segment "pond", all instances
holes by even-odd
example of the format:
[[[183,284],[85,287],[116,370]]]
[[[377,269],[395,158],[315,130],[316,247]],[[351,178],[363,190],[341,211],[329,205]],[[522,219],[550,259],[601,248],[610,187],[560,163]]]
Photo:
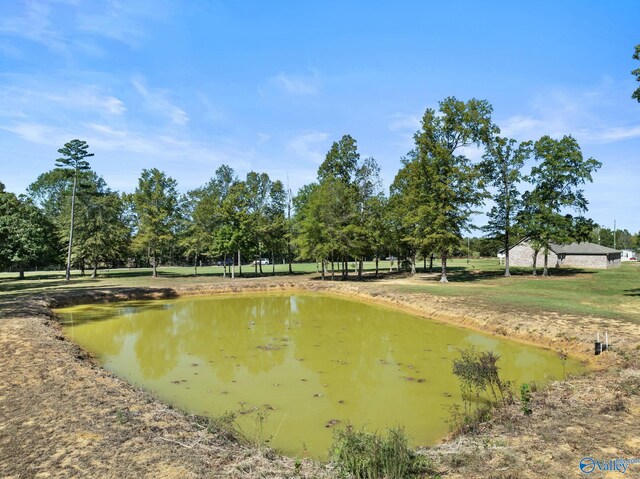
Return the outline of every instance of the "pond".
[[[570,358],[564,364],[554,352],[512,342],[503,339],[417,317],[398,310],[333,296],[297,292],[291,293],[238,294],[231,296],[195,297],[156,301],[141,301],[79,306],[58,310],[68,337],[96,356],[103,366],[121,377],[152,392],[170,404],[198,415],[219,416],[231,411],[237,413],[237,423],[248,438],[261,440],[287,455],[325,457],[335,428],[348,423],[382,433],[388,427],[403,426],[415,445],[434,444],[447,433],[450,407],[462,401],[458,381],[452,373],[452,361],[459,356],[459,350],[473,346],[479,351],[490,350],[500,355],[501,378],[513,381],[517,387],[524,382],[541,384],[581,370],[581,364]]]

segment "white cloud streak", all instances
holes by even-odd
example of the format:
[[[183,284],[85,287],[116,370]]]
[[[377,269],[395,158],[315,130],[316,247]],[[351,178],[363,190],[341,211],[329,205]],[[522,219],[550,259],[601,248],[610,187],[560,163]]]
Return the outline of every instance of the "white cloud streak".
[[[16,15],[0,18],[0,35],[22,39],[40,44],[52,52],[69,58],[77,52],[93,56],[105,55],[105,51],[89,39],[109,39],[133,47],[139,47],[146,35],[146,27],[149,22],[157,22],[169,17],[167,2],[159,0],[131,0],[123,1],[111,0],[100,2],[82,2],[59,0],[26,0],[22,12]],[[3,50],[10,51],[15,57],[19,50],[15,45],[5,46]]]
[[[318,93],[320,85],[320,80],[317,71],[313,70],[312,69],[311,74],[302,75],[288,74],[281,72],[269,79],[269,83],[273,85],[277,88],[291,95],[313,95]]]
[[[529,105],[529,113],[516,115],[497,121],[501,129],[501,135],[523,140],[531,139],[535,140],[546,134],[555,138],[567,135],[574,135],[581,143],[590,144],[610,143],[640,137],[640,123],[622,125],[614,123],[621,117],[618,105],[623,104],[622,100],[628,98],[628,89],[626,84],[614,84],[606,78],[600,85],[587,89],[574,91],[554,89],[540,93]],[[620,102],[611,101],[620,97]]]
[[[420,115],[408,114],[397,113],[390,116],[390,120],[388,124],[388,129],[393,132],[400,131],[410,131],[412,134],[420,128]]]
[[[300,160],[316,164],[320,164],[325,158],[327,148],[323,151],[318,149],[322,143],[326,142],[329,136],[328,133],[316,131],[308,131],[298,135],[287,142],[286,147],[287,150],[294,155],[293,160]]]
[[[189,121],[189,117],[185,111],[171,103],[167,97],[169,96],[169,91],[165,89],[150,89],[145,86],[144,82],[141,78],[137,78],[131,81],[135,89],[143,98],[147,107],[152,111],[159,113],[167,117],[174,123],[180,125],[186,125]]]

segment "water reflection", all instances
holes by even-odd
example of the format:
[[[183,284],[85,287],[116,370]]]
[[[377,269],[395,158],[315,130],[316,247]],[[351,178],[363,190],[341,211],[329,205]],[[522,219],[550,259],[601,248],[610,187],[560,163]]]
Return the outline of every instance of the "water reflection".
[[[216,415],[231,410],[244,412],[258,410],[268,411],[267,434],[273,436],[273,445],[287,452],[299,454],[305,451],[318,456],[325,452],[331,438],[331,429],[325,426],[332,421],[350,422],[376,429],[403,423],[416,444],[433,443],[447,431],[445,419],[447,408],[459,398],[459,388],[451,372],[451,362],[461,348],[472,346],[499,354],[503,377],[518,383],[562,376],[562,362],[552,353],[425,320],[397,311],[332,297],[282,293],[263,295],[184,299],[71,308],[64,311],[67,334],[100,357],[106,367],[178,405],[195,413]],[[241,414],[241,421],[248,430],[256,423],[251,414]],[[577,371],[579,366],[569,360],[566,371]]]

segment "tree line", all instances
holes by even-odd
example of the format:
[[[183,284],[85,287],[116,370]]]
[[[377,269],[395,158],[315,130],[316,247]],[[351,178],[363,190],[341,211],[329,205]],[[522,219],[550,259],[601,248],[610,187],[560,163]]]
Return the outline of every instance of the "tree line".
[[[293,195],[283,182],[253,170],[241,179],[230,166],[221,165],[206,184],[182,195],[175,180],[156,168],[143,170],[134,193],[117,193],[91,168],[87,143],[77,139],[64,144],[53,169],[39,175],[20,197],[0,189],[0,268],[18,270],[22,278],[24,269],[65,264],[68,280],[71,268],[90,269],[95,277],[99,267],[151,266],[155,277],[160,264],[193,264],[195,275],[200,264],[220,263],[226,275],[242,274],[242,265],[252,261],[256,273],[264,274],[261,258],[268,258],[274,275],[276,262],[290,263],[300,260],[315,261],[322,277],[348,276],[354,263],[356,276],[362,277],[364,260],[375,260],[377,276],[379,258],[396,257],[403,268],[415,273],[419,258],[431,268],[435,257],[441,261],[441,281],[447,282],[447,260],[472,245],[463,239],[473,228],[472,217],[484,209],[489,222],[481,229],[486,238],[474,240],[474,248],[485,253],[506,247],[505,275],[509,275],[508,247],[525,235],[546,255],[551,242],[561,243],[606,237],[605,230],[584,216],[588,206],[583,187],[602,164],[592,158],[585,158],[577,141],[571,135],[556,139],[546,136],[534,141],[521,142],[501,136],[499,127],[492,121],[492,106],[485,100],[462,101],[450,96],[439,103],[439,109],[426,109],[414,138],[414,146],[405,156],[388,192],[383,189],[379,166],[373,157],[361,158],[356,140],[347,134],[332,144],[317,172],[317,178]],[[468,156],[469,147],[483,150],[482,160],[473,162]],[[625,234],[629,245],[637,246],[638,235]]]

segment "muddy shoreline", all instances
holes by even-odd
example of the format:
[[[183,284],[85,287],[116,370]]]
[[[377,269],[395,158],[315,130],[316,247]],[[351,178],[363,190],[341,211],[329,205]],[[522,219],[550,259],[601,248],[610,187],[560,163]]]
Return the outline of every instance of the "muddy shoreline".
[[[495,311],[455,298],[396,292],[390,285],[410,283],[412,278],[397,278],[373,282],[337,282],[313,280],[307,276],[291,278],[240,279],[176,288],[108,288],[40,294],[19,304],[10,305],[0,321],[0,437],[0,475],[10,477],[334,477],[331,467],[303,460],[299,467],[294,460],[250,446],[235,443],[203,426],[201,420],[175,410],[105,370],[78,346],[66,340],[51,309],[70,305],[124,300],[170,298],[179,296],[271,291],[314,291],[340,295],[402,309],[421,316],[570,354],[587,362],[595,371],[586,376],[556,383],[534,396],[533,415],[524,418],[515,405],[499,412],[478,434],[453,438],[425,451],[445,477],[566,477],[578,474],[577,461],[597,452],[625,457],[640,457],[636,423],[640,415],[640,376],[636,349],[640,341],[640,327],[627,322],[552,314],[523,315],[516,312]],[[594,333],[606,326],[617,340],[611,353],[594,358],[592,350]],[[565,466],[557,466],[559,450],[566,456]],[[542,474],[546,463],[559,473]],[[591,430],[608,433],[589,436]],[[478,460],[477,456],[487,456],[489,460]]]

